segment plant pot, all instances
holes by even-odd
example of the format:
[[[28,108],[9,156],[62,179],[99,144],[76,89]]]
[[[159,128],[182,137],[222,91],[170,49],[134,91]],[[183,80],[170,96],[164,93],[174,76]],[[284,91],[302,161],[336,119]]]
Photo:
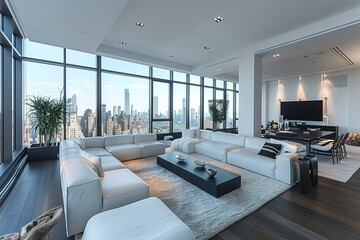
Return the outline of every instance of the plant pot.
[[[28,161],[38,161],[53,160],[58,158],[58,154],[59,150],[58,151],[58,146],[41,146],[38,144],[31,144],[28,148]]]

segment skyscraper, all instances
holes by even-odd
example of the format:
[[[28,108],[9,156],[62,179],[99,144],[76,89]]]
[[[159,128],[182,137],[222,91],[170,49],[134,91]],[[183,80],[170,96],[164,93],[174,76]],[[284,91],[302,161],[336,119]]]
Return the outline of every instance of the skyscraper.
[[[107,115],[106,110],[106,104],[102,104],[101,107],[101,121],[104,122],[105,122],[107,117],[105,116]]]
[[[129,89],[124,89],[125,96],[123,97],[125,97],[124,102],[125,100],[124,104],[125,102],[125,114],[130,114],[130,102]]]
[[[113,116],[118,115],[118,107],[117,106],[113,106]]]
[[[158,116],[159,112],[158,114],[158,96],[154,96],[153,101],[153,116]]]
[[[182,109],[181,122],[182,124],[186,123],[186,98],[183,98],[182,101]]]

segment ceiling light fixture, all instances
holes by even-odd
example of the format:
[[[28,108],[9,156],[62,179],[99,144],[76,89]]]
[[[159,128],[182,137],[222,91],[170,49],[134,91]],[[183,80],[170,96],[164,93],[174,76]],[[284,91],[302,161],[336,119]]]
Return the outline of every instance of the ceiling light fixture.
[[[119,41],[120,44],[125,45],[128,43],[124,41]]]
[[[219,23],[224,20],[224,17],[218,16],[213,19],[216,23]]]
[[[136,25],[139,27],[144,27],[144,24],[140,22],[136,22]]]
[[[220,72],[222,70],[220,69],[216,69],[217,72]]]
[[[210,47],[206,46],[204,46],[205,51],[206,50],[210,50]]]
[[[274,54],[273,57],[275,58],[280,56],[280,54]]]

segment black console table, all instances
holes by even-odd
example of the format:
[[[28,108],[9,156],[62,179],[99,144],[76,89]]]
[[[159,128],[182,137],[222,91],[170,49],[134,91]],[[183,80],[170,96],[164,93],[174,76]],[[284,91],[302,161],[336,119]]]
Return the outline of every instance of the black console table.
[[[297,124],[296,127],[297,128],[301,130],[305,130],[305,131],[309,128],[316,128],[321,130],[319,131],[329,131],[334,133],[326,137],[330,139],[335,139],[339,132],[339,128],[338,126],[320,125],[315,125],[301,124]]]

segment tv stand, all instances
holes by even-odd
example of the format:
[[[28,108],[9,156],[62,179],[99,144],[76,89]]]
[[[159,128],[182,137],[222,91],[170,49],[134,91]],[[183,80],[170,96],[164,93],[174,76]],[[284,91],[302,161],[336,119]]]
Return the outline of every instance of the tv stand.
[[[326,138],[332,139],[335,139],[336,135],[337,137],[339,133],[339,126],[320,125],[316,125],[300,124],[299,124],[297,122],[296,127],[302,130],[307,130],[309,128],[320,128],[320,131],[331,131],[335,133],[330,135]]]

